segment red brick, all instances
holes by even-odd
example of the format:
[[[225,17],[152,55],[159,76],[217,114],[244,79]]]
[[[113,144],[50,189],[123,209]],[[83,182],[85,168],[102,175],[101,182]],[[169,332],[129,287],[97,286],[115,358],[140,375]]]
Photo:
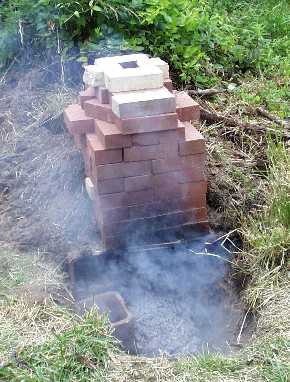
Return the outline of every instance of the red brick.
[[[93,166],[97,166],[102,164],[122,162],[122,149],[105,149],[103,145],[100,142],[97,135],[95,134],[87,134],[87,143],[90,155],[92,156],[93,160]]]
[[[176,157],[178,156],[178,143],[170,143],[157,145],[147,146],[134,146],[130,148],[124,148],[124,161],[128,162],[133,161],[144,161],[159,158],[168,158],[173,156]]]
[[[176,99],[176,106],[177,110],[178,118],[181,121],[186,121],[199,120],[200,118],[200,109],[199,104],[194,101],[186,92],[177,92],[175,93]]]
[[[114,124],[99,120],[95,120],[95,131],[99,138],[101,143],[108,149],[113,148],[131,147],[132,145],[132,140],[130,135],[123,135],[118,127]]]
[[[152,161],[152,170],[153,174],[159,174],[167,172],[176,171],[184,169],[200,167],[204,168],[205,164],[205,154],[195,154],[197,155],[193,155],[184,157],[179,157],[163,159],[156,159]]]
[[[147,230],[153,232],[159,229],[164,229],[173,227],[185,224],[194,224],[203,221],[207,221],[207,215],[206,208],[199,209],[191,209],[184,211],[177,211],[158,215],[158,216],[142,218],[138,218],[130,220],[126,220],[108,225],[104,225],[100,226],[102,234],[108,236],[112,236],[120,234],[131,234],[140,230]]]
[[[112,123],[114,123],[115,119],[115,117],[109,104],[102,104],[95,98],[84,102],[84,109],[87,115],[93,118]]]
[[[93,118],[86,116],[84,111],[79,104],[73,104],[69,106],[64,110],[64,118],[65,124],[67,128],[70,132],[72,134],[80,134],[92,133],[94,130],[94,122]]]
[[[173,85],[171,80],[169,78],[168,80],[164,81],[164,85],[172,94],[173,90]]]
[[[169,178],[166,179],[168,179],[164,185],[158,185],[160,186],[154,188],[154,200],[158,201],[162,200],[163,201],[169,201],[176,198],[177,199],[181,199],[182,195],[182,193],[181,184],[178,183],[174,180],[170,182]]]
[[[207,183],[208,182],[205,181],[201,182],[186,183],[181,185],[182,191],[181,190],[182,195],[182,199],[184,202],[185,207],[187,205],[191,207],[206,207],[206,199]]]
[[[144,175],[140,176],[132,177],[125,178],[125,190],[126,192],[144,190],[149,189],[153,187],[152,176],[150,175]]]
[[[207,189],[207,181],[202,181],[200,182],[193,182],[185,183],[181,185],[182,197],[183,198],[187,198],[193,195],[206,195]]]
[[[91,99],[96,97],[96,90],[98,89],[91,87],[89,87],[85,90],[80,92],[79,95],[79,99],[81,107],[83,108],[83,106],[84,102]]]
[[[166,143],[184,141],[185,139],[185,125],[179,121],[178,122],[178,126],[176,130],[174,130],[162,131],[158,132],[159,140],[160,143]]]
[[[128,219],[129,218],[128,207],[121,207],[105,209],[101,207],[99,203],[98,199],[97,197],[96,206],[96,214],[99,224],[110,224],[113,222],[115,222]]]
[[[122,119],[116,117],[116,124],[121,130],[123,134],[143,133],[164,130],[169,130],[177,128],[177,113],[169,113],[167,114],[158,115],[152,116],[138,117],[134,118]]]
[[[203,181],[205,180],[205,176],[204,169],[202,168],[197,167],[192,169],[191,168],[178,171],[175,171],[157,175],[155,175],[153,179],[154,185],[156,187],[162,187],[166,186],[171,187],[172,184],[181,183],[196,182]]]
[[[160,157],[160,145],[154,145],[150,146],[134,146],[130,148],[125,148],[124,151],[124,161],[141,161],[154,159]]]
[[[181,156],[193,155],[194,154],[204,153],[206,149],[205,146],[205,140],[200,132],[194,127],[189,123],[187,123],[185,129],[185,141],[179,143],[179,152]]]
[[[86,135],[84,134],[73,134],[74,141],[76,146],[78,149],[82,149],[86,147]]]
[[[111,179],[101,180],[97,181],[96,184],[97,191],[100,195],[103,194],[119,193],[124,191],[125,190],[124,183],[124,178],[113,178],[115,179]]]
[[[107,209],[124,206],[129,206],[137,204],[143,204],[147,202],[153,201],[154,195],[152,188],[147,190],[118,193],[102,195],[98,195],[100,205],[105,209]]]
[[[170,198],[152,202],[141,205],[132,206],[128,207],[130,219],[135,218],[150,217],[157,216],[161,214],[172,212],[178,212],[185,211],[189,209],[199,208],[206,207],[205,194],[197,195],[196,195],[183,199],[177,197],[178,195],[173,196]]]
[[[102,104],[109,104],[110,102],[110,94],[108,90],[104,87],[98,87],[97,91],[97,95],[98,101]]]
[[[135,146],[145,146],[156,145],[160,143],[159,134],[158,134],[155,132],[150,132],[148,133],[143,133],[133,134],[131,135],[132,139],[132,144]]]
[[[144,161],[140,162],[125,162],[113,164],[109,164],[101,166],[96,167],[96,175],[98,179],[106,179],[126,177],[151,174],[151,161]]]

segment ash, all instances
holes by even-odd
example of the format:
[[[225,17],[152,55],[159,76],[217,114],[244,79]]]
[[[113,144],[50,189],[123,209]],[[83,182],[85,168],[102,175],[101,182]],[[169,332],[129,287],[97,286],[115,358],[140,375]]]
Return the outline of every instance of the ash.
[[[184,355],[199,352],[205,349],[227,352],[233,339],[242,314],[242,310],[238,297],[229,281],[228,255],[219,245],[207,246],[206,242],[214,237],[204,237],[185,245],[175,246],[167,249],[143,250],[132,250],[120,255],[106,254],[96,257],[84,257],[76,263],[75,270],[76,275],[75,294],[76,299],[81,303],[87,298],[99,293],[111,290],[118,291],[123,297],[129,310],[135,316],[134,333],[135,353],[147,356],[155,356],[161,353],[166,353],[171,356]],[[210,251],[211,255],[200,254]]]

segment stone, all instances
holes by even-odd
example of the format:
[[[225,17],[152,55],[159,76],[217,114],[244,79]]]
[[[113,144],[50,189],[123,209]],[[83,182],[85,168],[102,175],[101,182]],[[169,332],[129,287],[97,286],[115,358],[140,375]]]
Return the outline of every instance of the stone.
[[[159,89],[154,89],[139,91],[125,92],[113,94],[112,99],[112,110],[120,119],[127,118],[150,116],[164,114],[168,113],[172,113],[176,111],[176,103],[174,95],[169,92],[166,88],[163,87]]]

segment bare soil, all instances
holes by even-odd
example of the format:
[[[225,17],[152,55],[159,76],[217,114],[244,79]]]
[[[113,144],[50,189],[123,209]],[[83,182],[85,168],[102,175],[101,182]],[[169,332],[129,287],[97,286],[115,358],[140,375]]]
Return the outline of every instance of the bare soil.
[[[46,69],[35,68],[26,72],[15,72],[6,79],[6,84],[0,88],[0,113],[3,117],[0,125],[0,242],[11,244],[22,249],[36,249],[58,255],[62,257],[76,247],[80,249],[89,245],[93,247],[97,246],[97,238],[92,220],[91,206],[83,187],[84,170],[80,154],[74,147],[72,140],[68,133],[64,130],[62,118],[62,110],[65,105],[70,103],[76,97],[76,90],[67,89],[57,82],[51,82]]]

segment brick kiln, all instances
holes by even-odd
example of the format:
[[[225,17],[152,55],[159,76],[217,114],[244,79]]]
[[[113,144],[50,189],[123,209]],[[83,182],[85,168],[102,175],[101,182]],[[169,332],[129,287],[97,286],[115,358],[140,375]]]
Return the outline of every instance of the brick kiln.
[[[76,145],[82,152],[85,164],[86,177],[86,187],[93,202],[97,222],[105,248],[129,242],[138,232],[147,235],[159,231],[168,230],[177,232],[188,226],[207,228],[205,160],[205,145],[204,138],[196,128],[199,120],[199,105],[184,92],[177,92],[173,90],[167,63],[158,58],[149,58],[145,53],[101,58],[95,60],[95,64],[86,66],[84,76],[86,90],[80,92],[79,103],[69,106],[64,113],[66,127],[73,136]]]

